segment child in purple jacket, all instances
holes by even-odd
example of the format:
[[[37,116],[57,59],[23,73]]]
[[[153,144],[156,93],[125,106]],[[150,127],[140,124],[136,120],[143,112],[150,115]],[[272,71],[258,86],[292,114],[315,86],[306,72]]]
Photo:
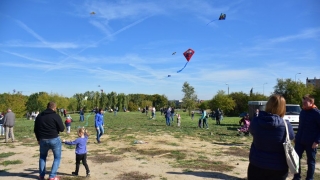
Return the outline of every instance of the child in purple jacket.
[[[76,152],[76,167],[75,172],[72,172],[72,175],[78,176],[80,161],[82,161],[82,163],[85,167],[86,171],[86,176],[89,177],[90,175],[90,171],[87,162],[87,146],[88,136],[89,136],[86,129],[84,128],[79,128],[77,132],[79,137],[76,140],[72,141],[67,141],[63,140],[64,143],[68,145],[76,145],[75,154]]]

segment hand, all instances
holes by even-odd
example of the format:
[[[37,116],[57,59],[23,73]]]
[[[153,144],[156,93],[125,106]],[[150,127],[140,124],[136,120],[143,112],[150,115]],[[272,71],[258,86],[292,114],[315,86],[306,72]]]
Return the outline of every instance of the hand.
[[[99,130],[99,127],[95,128],[98,130]]]
[[[62,141],[64,144],[65,140],[65,139],[63,139]]]
[[[313,150],[314,149],[318,147],[318,143],[316,143],[314,142],[312,146]]]
[[[38,142],[38,145],[40,145],[40,141],[36,141]]]

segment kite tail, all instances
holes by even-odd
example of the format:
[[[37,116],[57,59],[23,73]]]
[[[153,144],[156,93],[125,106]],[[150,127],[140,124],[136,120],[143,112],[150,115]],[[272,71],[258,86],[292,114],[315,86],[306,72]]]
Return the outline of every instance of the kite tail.
[[[210,21],[207,25],[214,21],[215,21],[217,20],[214,20]]]
[[[86,118],[86,124],[83,126],[86,127],[88,126],[88,122],[89,118],[91,115],[91,113],[87,115]]]
[[[177,71],[178,74],[180,72],[187,66],[188,62],[187,62],[184,67],[180,70]]]

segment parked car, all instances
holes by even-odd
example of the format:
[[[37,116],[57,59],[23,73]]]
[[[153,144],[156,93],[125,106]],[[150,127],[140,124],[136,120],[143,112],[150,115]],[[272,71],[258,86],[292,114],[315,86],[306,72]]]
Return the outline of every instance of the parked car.
[[[301,109],[300,105],[296,104],[286,104],[286,113],[284,117],[282,118],[284,119],[288,119],[291,124],[293,128],[294,129],[298,129],[299,123],[299,117],[301,110]]]

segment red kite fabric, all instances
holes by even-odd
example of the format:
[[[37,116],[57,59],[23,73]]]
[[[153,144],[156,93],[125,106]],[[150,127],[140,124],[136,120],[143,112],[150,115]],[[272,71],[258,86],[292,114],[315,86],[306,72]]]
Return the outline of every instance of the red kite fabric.
[[[181,72],[186,66],[191,59],[193,55],[195,52],[193,49],[189,49],[183,53],[184,57],[186,58],[187,62],[183,68],[181,70],[177,71],[177,73]]]

